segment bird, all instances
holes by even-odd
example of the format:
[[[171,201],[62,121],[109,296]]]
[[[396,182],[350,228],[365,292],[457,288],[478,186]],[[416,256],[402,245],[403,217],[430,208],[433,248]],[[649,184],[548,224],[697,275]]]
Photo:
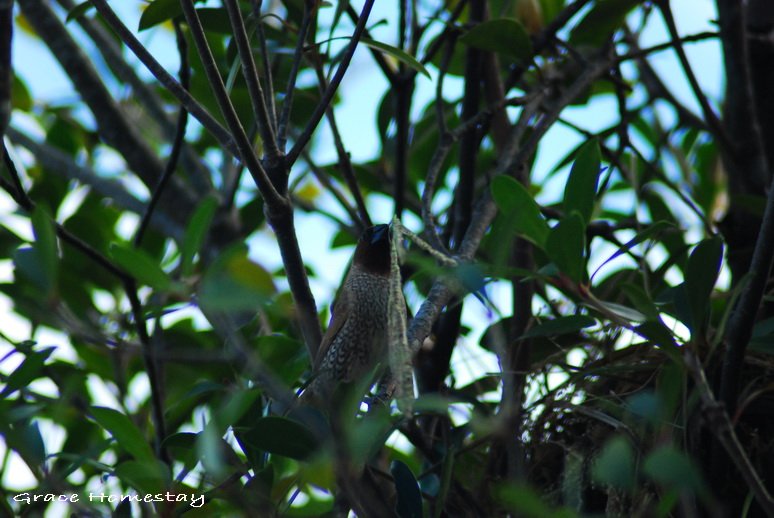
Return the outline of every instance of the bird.
[[[328,328],[323,337],[313,364],[313,378],[299,398],[303,402],[315,401],[328,405],[338,384],[360,381],[379,364],[385,365],[387,357],[389,298],[391,263],[390,225],[380,224],[367,228],[360,236],[348,270],[331,309],[332,316]]]

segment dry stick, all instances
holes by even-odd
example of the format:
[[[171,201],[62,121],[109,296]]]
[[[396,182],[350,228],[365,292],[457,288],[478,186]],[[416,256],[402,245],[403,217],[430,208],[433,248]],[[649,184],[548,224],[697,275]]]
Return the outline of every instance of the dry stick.
[[[188,113],[182,105],[179,110],[176,132],[173,142],[171,152],[164,171],[154,191],[136,232],[134,240],[134,246],[139,248],[154,211],[169,181],[176,170],[181,151],[185,141],[185,136],[188,118]],[[181,29],[179,21],[175,21],[174,26],[180,62],[180,84],[187,90],[189,86],[190,78],[187,43]]]
[[[304,130],[297,140],[287,156],[287,164],[292,165],[298,157],[302,149],[306,146],[332,100],[347,70],[365,28],[367,21],[375,0],[366,0],[359,19],[349,45],[325,93],[322,97]]]
[[[235,0],[224,0],[232,28],[239,58],[242,64],[242,69],[259,131],[268,155],[269,162],[278,161],[282,154],[278,147],[271,119],[265,101],[265,97],[253,56],[252,50],[248,39],[240,9]]]
[[[763,509],[767,516],[774,516],[774,500],[766,488],[749,459],[736,434],[728,414],[720,403],[715,399],[699,360],[690,350],[685,350],[684,361],[696,384],[704,409],[710,416],[710,430],[721,443],[742,475],[759,504]]]
[[[208,43],[197,12],[193,5],[193,0],[181,0],[181,6],[192,35],[212,92],[226,121],[227,125],[235,140],[239,158],[253,178],[268,206],[278,206],[286,205],[287,201],[282,195],[278,193],[260,162],[246,134],[228,94]]]
[[[90,0],[108,25],[113,29],[121,40],[168,91],[185,107],[187,111],[201,123],[225,149],[235,156],[239,156],[239,152],[234,139],[227,129],[220,125],[208,111],[192,97],[190,93],[175,80],[150,53],[121,21],[115,13],[108,5],[106,0]]]
[[[284,150],[286,146],[288,130],[297,78],[298,73],[304,52],[305,42],[312,18],[312,14],[309,2],[304,2],[304,10],[301,27],[298,34],[293,60],[283,101],[282,110],[279,117],[277,135],[279,148]]]

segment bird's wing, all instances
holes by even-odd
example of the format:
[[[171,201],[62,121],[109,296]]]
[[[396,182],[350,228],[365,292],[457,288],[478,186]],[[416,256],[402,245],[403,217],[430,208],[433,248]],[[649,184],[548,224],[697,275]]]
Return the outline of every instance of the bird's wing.
[[[332,315],[328,328],[323,337],[317,352],[314,364],[314,370],[319,368],[330,346],[337,334],[344,324],[350,311],[349,294],[349,290],[345,289],[340,289],[331,309]]]

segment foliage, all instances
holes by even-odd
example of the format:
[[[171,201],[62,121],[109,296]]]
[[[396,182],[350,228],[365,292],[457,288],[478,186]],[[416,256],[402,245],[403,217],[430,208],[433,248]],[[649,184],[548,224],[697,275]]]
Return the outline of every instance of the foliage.
[[[719,33],[680,34],[668,2],[528,0],[405,2],[240,1],[153,0],[143,5],[138,28],[122,24],[123,2],[21,0],[0,10],[0,106],[12,108],[12,118],[0,116],[0,133],[6,136],[0,186],[16,214],[0,222],[0,259],[14,271],[0,289],[30,333],[19,340],[10,328],[3,329],[0,422],[6,453],[0,469],[6,514],[81,513],[122,516],[324,516],[354,511],[358,516],[576,516],[590,514],[660,516],[774,510],[763,481],[774,478],[771,388],[774,315],[766,292],[774,246],[774,197],[767,193],[774,152],[769,78],[771,41],[750,37],[731,1],[718,0]],[[296,228],[302,214],[336,228],[329,248],[351,247],[383,200],[434,249],[434,257],[412,244],[407,251],[401,277],[412,307],[407,338],[413,352],[417,395],[410,412],[379,395],[367,396],[369,379],[340,389],[332,413],[295,405],[295,393],[309,380],[324,315],[309,284],[319,278]],[[34,99],[35,88],[10,66],[11,23],[15,33],[47,47],[74,85],[76,95],[65,103]],[[685,48],[697,42],[724,51],[727,79],[724,115],[701,90]],[[342,119],[340,83],[359,68],[389,84],[381,99],[372,98],[373,120]],[[653,67],[658,56],[673,51],[698,104],[686,106]],[[380,150],[366,159],[351,153],[344,126],[368,124],[378,128]],[[149,36],[175,42],[179,71],[167,71],[142,44]],[[575,123],[574,110],[593,115],[600,104],[613,106],[609,125]],[[497,373],[456,360],[470,348],[497,360]],[[643,32],[654,25],[664,28],[665,42],[643,47]],[[16,486],[21,463],[35,486]],[[470,325],[468,314],[491,314]],[[555,148],[564,130],[574,137]]]

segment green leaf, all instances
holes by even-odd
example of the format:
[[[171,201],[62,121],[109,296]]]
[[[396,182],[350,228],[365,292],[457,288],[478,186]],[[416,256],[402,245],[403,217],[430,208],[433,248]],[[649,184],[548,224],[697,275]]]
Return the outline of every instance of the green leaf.
[[[361,42],[369,47],[382,52],[396,59],[430,79],[431,77],[426,68],[415,58],[401,49],[369,38],[364,37],[361,38]]]
[[[155,494],[162,493],[171,486],[171,481],[169,475],[169,471],[165,464],[156,459],[150,459],[142,462],[136,461],[127,461],[122,463],[115,468],[115,475],[124,483],[132,487],[141,493],[148,494]]]
[[[545,244],[550,230],[546,221],[543,217],[537,204],[532,196],[522,184],[510,177],[501,175],[494,178],[491,185],[491,191],[495,202],[501,212],[512,224],[513,231],[542,248]]]
[[[33,244],[33,248],[40,262],[41,272],[44,277],[41,281],[45,283],[47,295],[51,293],[55,287],[57,275],[57,263],[59,258],[57,248],[56,233],[54,223],[52,219],[45,211],[40,204],[32,212],[31,219],[35,241]]]
[[[396,509],[397,515],[401,518],[419,518],[423,517],[422,497],[417,480],[408,466],[400,460],[392,460],[390,469],[395,485],[397,500]]]
[[[640,2],[636,0],[598,0],[592,8],[571,32],[570,39],[571,45],[576,46],[582,45],[597,47],[602,45],[616,30],[622,26],[627,15]]]
[[[710,306],[710,297],[718,277],[723,253],[723,244],[719,238],[711,238],[702,241],[695,247],[689,257],[685,275],[685,290],[690,312],[690,321],[688,326],[693,334],[702,328],[707,319]]]
[[[628,491],[635,489],[636,485],[636,472],[634,451],[629,441],[617,435],[607,442],[601,452],[596,458],[592,466],[592,476],[595,482],[616,488]]]
[[[522,60],[530,58],[533,53],[531,41],[528,34],[523,26],[519,21],[509,18],[500,18],[478,24],[461,37],[460,41],[465,44],[480,49],[495,52],[511,58]]]
[[[658,221],[641,231],[633,238],[627,242],[608,258],[597,268],[592,276],[592,279],[602,267],[622,255],[626,253],[634,247],[647,240],[659,235],[663,231],[667,229],[675,229],[674,225],[666,221]]]
[[[191,218],[182,241],[180,253],[181,253],[181,275],[188,276],[193,272],[193,263],[195,254],[200,250],[202,245],[205,240],[217,208],[218,202],[214,196],[208,196],[199,204]]]
[[[241,243],[226,250],[210,266],[204,275],[199,290],[199,302],[206,309],[216,311],[232,311],[255,310],[267,301],[270,296],[276,291],[271,274],[262,267],[249,259],[247,247]]]
[[[585,241],[585,226],[583,218],[578,212],[574,211],[562,219],[550,232],[546,241],[546,251],[559,270],[576,282],[582,282],[585,274],[585,261],[584,257]]]
[[[26,353],[26,358],[5,380],[5,387],[0,393],[0,397],[7,397],[17,390],[28,385],[32,381],[39,377],[41,371],[46,361],[56,347],[48,347],[39,351],[34,351]]]
[[[584,315],[572,315],[559,317],[551,320],[545,320],[539,324],[533,327],[523,334],[521,339],[540,337],[553,336],[572,333],[579,331],[584,328],[590,327],[596,324],[595,319]]]
[[[121,244],[113,243],[110,247],[110,252],[111,256],[120,267],[125,270],[139,282],[149,286],[158,291],[168,291],[172,286],[172,281],[155,260],[142,250],[129,247]]]
[[[144,10],[139,21],[138,30],[141,31],[160,24],[182,14],[182,11],[179,0],[153,0]]]
[[[87,0],[78,4],[68,11],[66,19],[66,23],[68,23],[72,20],[76,19],[82,16],[91,9],[94,7],[91,2]]]
[[[649,453],[643,464],[643,470],[649,477],[662,486],[683,491],[703,491],[704,485],[700,473],[690,458],[683,452],[672,445],[665,445]]]
[[[3,430],[3,436],[9,447],[19,453],[23,460],[30,468],[33,473],[39,472],[46,460],[46,454],[45,445],[37,422],[33,421],[18,424]]]
[[[291,458],[297,460],[306,460],[317,450],[318,442],[315,436],[303,425],[293,420],[277,416],[269,416],[258,419],[249,430],[243,431],[241,435],[242,440],[251,446],[258,448],[267,452]]]
[[[598,139],[592,139],[580,148],[570,172],[564,192],[564,208],[565,214],[569,214],[577,210],[581,215],[585,224],[590,221],[594,206],[601,161]]]
[[[152,462],[155,458],[154,453],[143,435],[129,418],[120,412],[111,408],[95,406],[91,408],[91,415],[98,424],[103,428],[108,431],[120,446],[129,453],[138,461],[145,462]]]

